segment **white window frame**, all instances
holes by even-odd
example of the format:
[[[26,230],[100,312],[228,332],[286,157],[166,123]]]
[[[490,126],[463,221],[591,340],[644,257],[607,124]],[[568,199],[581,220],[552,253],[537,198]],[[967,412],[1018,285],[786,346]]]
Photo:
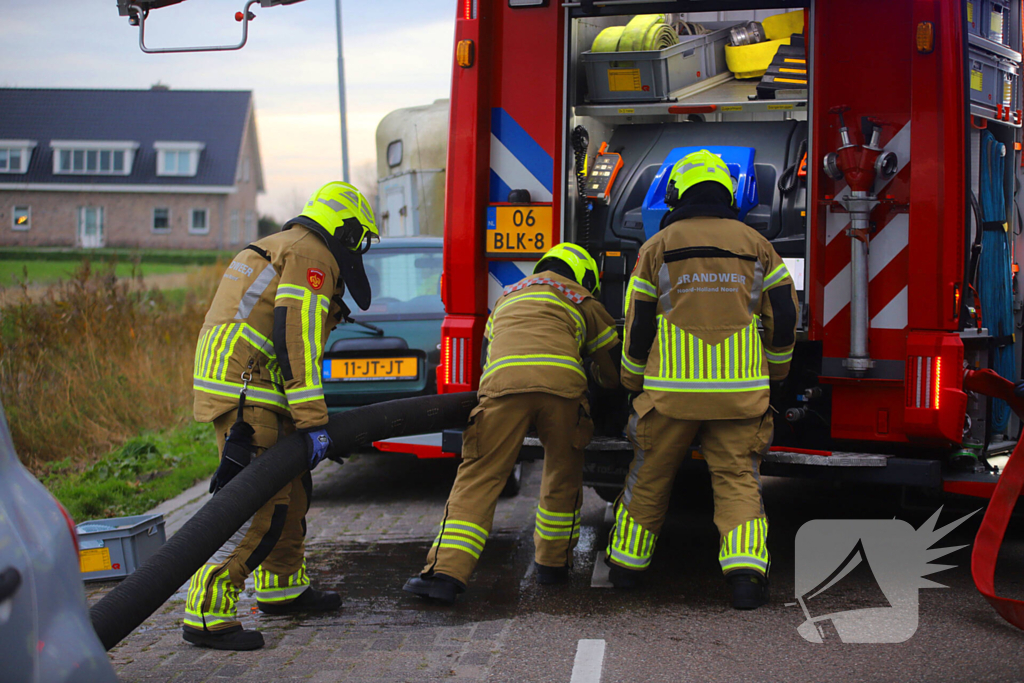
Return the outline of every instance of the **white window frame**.
[[[210,213],[208,208],[204,207],[195,207],[190,210],[189,227],[189,233],[195,235],[208,235],[210,231]],[[205,216],[205,228],[196,228],[194,219],[196,211],[202,211]]]
[[[156,176],[173,177],[194,177],[197,172],[200,155],[205,148],[205,143],[193,141],[176,142],[168,141],[156,141],[153,146],[157,153]],[[179,168],[173,172],[165,171],[165,163],[167,151],[178,153],[187,152],[189,160],[188,168],[183,171]],[[180,155],[178,158],[180,163]]]
[[[160,206],[162,207],[153,207],[151,230],[153,234],[167,234],[171,232],[172,222],[172,215],[170,207]],[[159,210],[165,210],[167,213],[167,226],[163,228],[159,228],[155,226],[156,220],[156,212]]]
[[[104,141],[82,140],[52,140],[50,146],[53,151],[52,168],[53,175],[96,175],[127,176],[131,174],[135,156],[135,151],[139,148],[140,144],[134,141]],[[97,154],[97,168],[93,170],[74,170],[73,166],[67,170],[62,170],[60,163],[61,154],[66,151],[70,153],[81,152],[86,155],[91,152]],[[108,152],[112,155],[117,152],[123,152],[123,168],[119,171],[113,169],[113,157],[111,161],[111,169],[104,171],[99,169],[99,155],[103,152]]]
[[[22,140],[0,139],[0,149],[7,152],[16,151],[20,153],[20,163],[18,169],[11,169],[8,160],[8,168],[4,169],[0,169],[0,173],[23,174],[27,172],[31,155],[37,144],[34,140]]]
[[[239,210],[231,210],[230,216],[230,220],[228,242],[233,245],[238,244],[241,240],[241,218]]]
[[[31,217],[31,205],[17,205],[12,206],[11,215],[11,229],[15,231],[27,231],[31,229],[32,218]],[[28,222],[22,226],[19,226],[16,222],[16,215],[17,210],[23,208],[27,211]]]
[[[245,215],[243,236],[243,240],[248,241],[255,241],[257,238],[257,227],[258,223],[256,213],[255,211],[247,211]]]

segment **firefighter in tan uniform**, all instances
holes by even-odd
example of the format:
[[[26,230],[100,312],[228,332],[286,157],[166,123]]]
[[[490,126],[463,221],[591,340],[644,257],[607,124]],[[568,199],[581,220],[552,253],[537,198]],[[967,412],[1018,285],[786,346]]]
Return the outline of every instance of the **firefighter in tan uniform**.
[[[322,353],[331,329],[350,312],[341,297],[347,287],[356,304],[367,309],[371,295],[361,257],[378,236],[372,209],[362,193],[347,183],[331,182],[312,195],[301,215],[286,223],[282,231],[247,246],[227,268],[200,333],[194,367],[195,420],[214,423],[222,460],[210,488],[214,494],[247,464],[286,435],[297,430],[307,435],[310,471],[322,460],[331,444],[324,428],[328,420],[321,375]],[[236,601],[247,576],[254,572],[258,608],[271,615],[300,611],[331,611],[341,606],[340,596],[311,588],[304,561],[305,516],[309,506],[312,482],[308,471],[282,487],[191,579],[185,607],[184,640],[198,645],[229,650],[257,649],[264,644],[260,632],[243,630],[236,616]]]
[[[692,442],[697,438],[712,478],[716,522],[721,538],[719,561],[733,592],[733,607],[753,610],[768,600],[769,553],[766,547],[767,525],[760,490],[759,465],[772,440],[772,417],[769,409],[770,387],[786,377],[794,349],[797,303],[793,282],[780,257],[766,239],[736,219],[732,181],[727,165],[713,153],[703,150],[686,156],[671,169],[666,200],[672,210],[663,218],[661,231],[643,245],[627,291],[627,311],[622,363],[622,384],[632,392],[642,392],[634,399],[627,432],[634,446],[634,457],[625,486],[615,505],[615,521],[607,549],[613,585],[630,588],[650,562],[665,516],[676,473]]]
[[[538,263],[532,276],[506,288],[496,303],[487,324],[488,352],[478,394],[481,400],[471,414],[463,439],[463,458],[440,524],[440,529],[421,574],[405,583],[405,591],[451,603],[466,585],[490,534],[497,498],[513,468],[527,431],[534,426],[545,449],[543,477],[534,535],[536,570],[539,584],[566,582],[573,550],[579,537],[584,449],[594,431],[585,394],[588,383],[583,359],[590,355],[589,373],[602,388],[618,387],[618,371],[611,353],[620,344],[613,320],[593,294],[599,292],[599,274],[593,258],[578,245],[563,243],[551,249]]]

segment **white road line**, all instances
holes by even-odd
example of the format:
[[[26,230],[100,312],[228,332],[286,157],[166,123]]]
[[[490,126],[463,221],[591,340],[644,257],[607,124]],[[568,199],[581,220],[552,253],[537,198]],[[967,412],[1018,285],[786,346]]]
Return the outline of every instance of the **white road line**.
[[[583,639],[578,641],[578,645],[570,683],[599,683],[602,675],[605,646],[605,639]]]

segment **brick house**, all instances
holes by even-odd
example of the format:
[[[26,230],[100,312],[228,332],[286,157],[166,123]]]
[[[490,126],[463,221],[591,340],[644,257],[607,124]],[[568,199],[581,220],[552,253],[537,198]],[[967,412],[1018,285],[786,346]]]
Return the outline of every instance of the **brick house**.
[[[264,190],[251,91],[177,91],[158,86],[150,90],[80,90],[0,88],[0,246],[33,246],[225,249],[257,239],[256,195]]]

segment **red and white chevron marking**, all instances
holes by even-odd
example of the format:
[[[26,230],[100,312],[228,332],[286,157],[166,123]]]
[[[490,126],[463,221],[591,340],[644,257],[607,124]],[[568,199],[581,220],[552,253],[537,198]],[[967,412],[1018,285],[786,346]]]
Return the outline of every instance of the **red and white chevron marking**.
[[[889,215],[869,241],[869,311],[871,328],[903,329],[907,327],[909,216],[903,213]],[[829,211],[826,216],[825,281],[823,308],[823,321],[827,332],[831,323],[843,326],[848,325],[848,315],[838,315],[848,309],[851,297],[850,284],[850,238],[844,234],[849,226],[849,214]],[[886,187],[896,178],[909,181],[910,141],[911,128],[909,122],[885,145],[885,151],[896,152],[898,163],[897,174],[877,192],[882,195]],[[835,196],[839,197],[849,188],[842,182],[836,189]]]

